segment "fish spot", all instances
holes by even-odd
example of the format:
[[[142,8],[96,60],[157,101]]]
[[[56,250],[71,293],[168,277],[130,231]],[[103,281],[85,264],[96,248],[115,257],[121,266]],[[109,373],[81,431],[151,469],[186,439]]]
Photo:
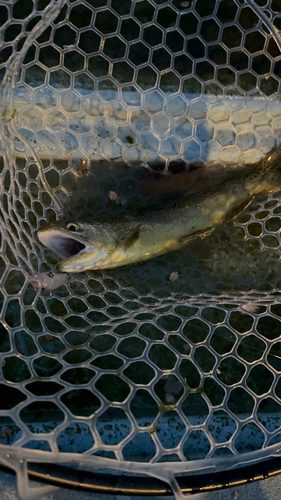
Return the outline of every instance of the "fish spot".
[[[228,208],[234,203],[236,199],[234,195],[233,197],[230,197],[226,202],[226,207]]]
[[[212,207],[216,205],[214,204],[216,204],[214,199],[212,198],[205,200],[204,205],[207,206]]]
[[[221,210],[216,210],[212,216],[212,220],[214,223],[215,224],[219,224],[223,222],[225,218],[225,212]]]
[[[246,188],[248,191],[250,195],[261,194],[267,194],[272,191],[277,187],[272,185],[267,181],[265,180],[262,182],[258,182],[260,183],[254,182],[250,182],[246,184]]]
[[[246,186],[245,186],[250,195],[253,194],[254,194],[256,187],[256,182],[251,181],[251,182],[246,183]]]
[[[165,246],[168,248],[172,248],[177,245],[177,241],[173,239],[172,240],[168,240],[168,241]]]
[[[218,202],[222,204],[226,202],[226,196],[224,195],[220,195],[218,199]]]

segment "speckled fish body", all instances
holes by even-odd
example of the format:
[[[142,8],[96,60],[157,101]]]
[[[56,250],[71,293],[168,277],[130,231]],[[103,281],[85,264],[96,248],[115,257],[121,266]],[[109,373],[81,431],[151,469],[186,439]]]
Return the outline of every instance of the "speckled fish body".
[[[132,219],[114,220],[103,222],[77,222],[69,223],[66,227],[54,226],[41,229],[37,234],[40,241],[46,246],[57,253],[64,259],[58,266],[59,272],[79,272],[87,270],[106,269],[118,267],[149,259],[173,250],[178,249],[193,239],[206,236],[216,226],[233,217],[256,195],[279,191],[281,184],[281,147],[274,151],[266,158],[247,169],[244,175],[240,173],[229,180],[204,191],[193,194],[172,204],[160,207],[147,207]]]

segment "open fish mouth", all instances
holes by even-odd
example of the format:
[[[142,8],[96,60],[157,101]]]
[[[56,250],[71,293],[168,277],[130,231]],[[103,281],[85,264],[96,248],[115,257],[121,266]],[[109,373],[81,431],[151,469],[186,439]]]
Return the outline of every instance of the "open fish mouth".
[[[60,230],[54,230],[44,231],[39,231],[37,234],[39,241],[45,246],[57,254],[61,259],[67,259],[83,252],[89,251],[93,250],[89,246],[81,241],[79,237],[72,237]]]

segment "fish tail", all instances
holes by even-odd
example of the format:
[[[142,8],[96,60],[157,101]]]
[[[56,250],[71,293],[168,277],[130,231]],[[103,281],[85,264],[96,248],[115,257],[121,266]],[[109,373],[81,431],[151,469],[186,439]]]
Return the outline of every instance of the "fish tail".
[[[278,180],[280,181],[281,179],[281,146],[279,146],[279,147],[271,151],[267,157],[262,160],[262,170],[264,173],[271,172],[275,172]]]
[[[259,161],[253,169],[249,175],[246,183],[246,187],[250,195],[267,194],[271,192],[277,192],[281,190],[281,145],[276,149],[271,151],[267,157]]]

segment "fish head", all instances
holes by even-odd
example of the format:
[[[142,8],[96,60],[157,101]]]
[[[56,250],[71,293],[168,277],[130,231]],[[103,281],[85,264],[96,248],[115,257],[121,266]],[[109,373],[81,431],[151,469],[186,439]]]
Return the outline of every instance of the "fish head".
[[[64,259],[57,267],[58,271],[67,273],[84,271],[88,269],[98,269],[101,267],[100,262],[107,256],[114,244],[114,234],[111,234],[102,224],[97,222],[91,223],[72,221],[65,226],[55,225],[40,229],[37,233],[37,237],[42,244]]]

